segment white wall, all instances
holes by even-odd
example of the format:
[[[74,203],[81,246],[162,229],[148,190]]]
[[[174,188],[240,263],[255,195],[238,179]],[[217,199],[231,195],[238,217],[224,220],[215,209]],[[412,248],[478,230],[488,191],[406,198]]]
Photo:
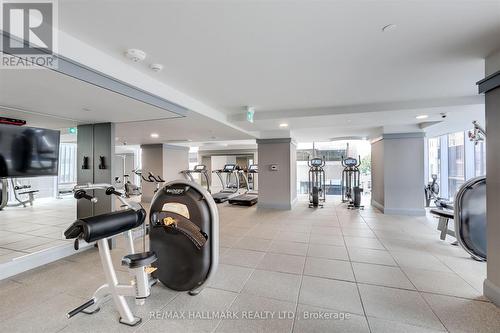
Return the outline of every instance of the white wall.
[[[485,62],[485,76],[488,76],[497,72],[500,71],[500,49],[488,56]]]
[[[229,164],[236,164],[236,156],[211,156],[211,161],[210,166],[211,164],[211,170],[218,170],[223,169],[224,165]],[[211,184],[211,189],[212,193],[217,193],[218,191],[222,190],[222,185],[218,176],[214,174],[213,174],[211,178],[212,183]],[[224,181],[226,181],[224,174],[221,175]]]
[[[387,214],[414,215],[425,215],[423,189],[425,181],[424,170],[424,138],[422,133],[404,133],[400,134],[385,134],[381,140],[377,141],[372,144],[372,204]]]
[[[290,183],[291,199],[292,205],[297,199],[297,162],[296,164],[297,156],[297,151],[295,143],[292,142],[290,146],[290,163],[294,165],[292,166],[291,164],[290,173]]]
[[[488,258],[487,267],[487,278],[484,284],[484,294],[498,306],[500,306],[500,222],[500,205],[498,204],[500,196],[500,111],[500,86],[486,94],[486,120],[487,142],[486,146],[487,150],[486,156],[487,162],[487,251]],[[491,74],[500,70],[500,51],[494,55],[486,59],[486,75]]]
[[[189,148],[169,145],[163,145],[163,177],[166,182],[185,178],[179,172],[183,170],[189,169]]]
[[[259,197],[258,208],[291,209],[296,199],[296,189],[294,184],[296,184],[296,159],[295,144],[291,142],[291,139],[268,139],[264,140],[258,140],[259,172]],[[279,171],[271,171],[270,166],[274,164],[279,165]]]
[[[380,209],[383,209],[385,201],[384,196],[384,144],[383,140],[378,140],[373,142],[371,148],[371,165],[372,187],[372,195],[371,199],[374,206]]]
[[[384,212],[391,214],[425,215],[423,189],[425,181],[424,170],[424,138],[422,136],[418,138],[384,138]]]
[[[143,176],[147,178],[149,171],[156,175],[163,175],[163,148],[162,144],[152,144],[150,145],[142,145],[142,168]],[[143,181],[141,187],[142,185],[142,202],[150,202],[154,194],[154,190],[156,189],[156,184]]]

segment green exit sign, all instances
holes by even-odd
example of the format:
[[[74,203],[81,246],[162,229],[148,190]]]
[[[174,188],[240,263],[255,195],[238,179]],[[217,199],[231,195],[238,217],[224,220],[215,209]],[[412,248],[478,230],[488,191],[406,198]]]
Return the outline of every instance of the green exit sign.
[[[77,127],[72,127],[68,128],[68,133],[71,134],[77,134]]]
[[[255,111],[253,107],[247,107],[247,111],[246,116],[247,121],[251,123],[254,123],[254,115]]]

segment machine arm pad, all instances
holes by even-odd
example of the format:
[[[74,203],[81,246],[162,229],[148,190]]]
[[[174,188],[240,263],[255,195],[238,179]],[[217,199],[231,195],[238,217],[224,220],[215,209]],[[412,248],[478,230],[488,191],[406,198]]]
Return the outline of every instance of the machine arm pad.
[[[208,236],[194,223],[188,219],[181,215],[172,212],[168,212],[168,214],[162,218],[162,223],[166,228],[177,231],[183,234],[195,245],[197,249],[201,249],[207,241]]]

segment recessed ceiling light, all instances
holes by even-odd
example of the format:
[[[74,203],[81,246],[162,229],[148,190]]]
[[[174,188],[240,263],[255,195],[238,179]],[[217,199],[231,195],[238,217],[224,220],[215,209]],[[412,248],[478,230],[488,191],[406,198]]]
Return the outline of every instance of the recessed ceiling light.
[[[382,32],[388,32],[393,30],[398,26],[394,24],[389,24],[387,25],[382,28]]]
[[[157,133],[152,133],[150,134],[151,138],[159,138],[159,134]]]
[[[288,124],[286,123],[282,123],[278,126],[281,128],[285,128],[288,127]]]
[[[417,114],[416,119],[420,119],[418,120],[423,119],[429,118],[428,117],[428,115],[418,115]]]

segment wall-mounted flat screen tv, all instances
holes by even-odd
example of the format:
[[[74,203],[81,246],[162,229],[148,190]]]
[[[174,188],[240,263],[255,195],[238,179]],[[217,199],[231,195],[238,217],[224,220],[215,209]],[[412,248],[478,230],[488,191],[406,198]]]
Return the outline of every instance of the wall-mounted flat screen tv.
[[[0,124],[0,177],[26,177],[49,176],[58,176],[58,170],[59,148],[60,142],[60,131],[21,126],[17,126]]]

